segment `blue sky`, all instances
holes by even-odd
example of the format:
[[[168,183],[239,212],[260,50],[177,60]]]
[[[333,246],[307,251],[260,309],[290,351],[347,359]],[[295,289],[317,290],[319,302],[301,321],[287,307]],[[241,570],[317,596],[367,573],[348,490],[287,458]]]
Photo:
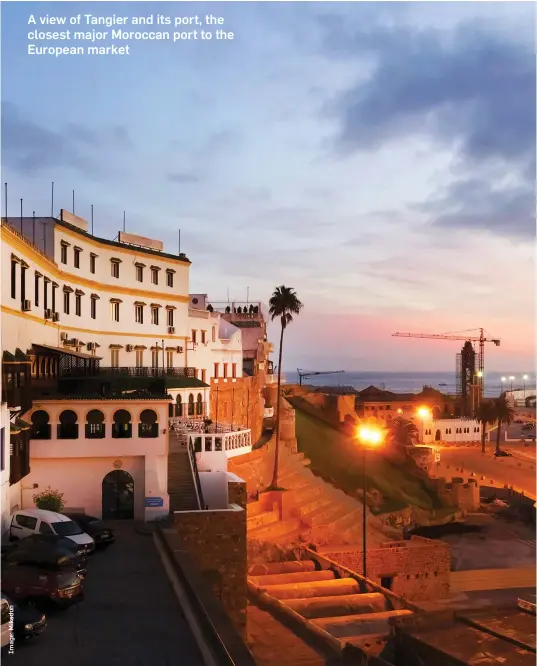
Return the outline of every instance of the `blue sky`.
[[[534,263],[535,97],[534,20],[532,3],[2,3],[2,167],[11,203],[23,198],[25,214],[50,212],[50,183],[54,180],[56,208],[71,209],[71,190],[76,191],[76,213],[88,218],[94,204],[96,234],[112,239],[121,227],[125,209],[128,231],[161,238],[169,251],[177,250],[177,230],[181,228],[182,250],[191,258],[191,291],[208,292],[213,300],[250,297],[266,302],[276,284],[294,286],[306,307],[286,336],[285,367],[332,367],[369,370],[452,370],[458,344],[392,339],[392,331],[446,332],[483,327],[503,343],[487,355],[490,370],[531,372],[534,367]],[[130,56],[27,56],[28,16],[96,14],[121,16],[219,14],[235,37],[234,41],[130,42]]]

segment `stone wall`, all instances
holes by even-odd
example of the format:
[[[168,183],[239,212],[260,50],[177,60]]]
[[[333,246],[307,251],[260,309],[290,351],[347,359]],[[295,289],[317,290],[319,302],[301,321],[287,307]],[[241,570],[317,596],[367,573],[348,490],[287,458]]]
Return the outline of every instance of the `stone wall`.
[[[445,478],[433,479],[434,488],[445,505],[450,506],[455,506],[465,511],[474,512],[479,510],[480,504],[480,495],[479,484],[475,478],[469,478],[466,483],[462,477],[453,477],[450,483]]]
[[[173,525],[180,539],[181,547],[188,552],[210,585],[214,593],[242,636],[246,636],[247,569],[246,511],[240,506],[232,503],[227,510],[212,510],[185,512],[174,512],[173,517]],[[230,488],[231,494],[243,495],[238,483],[234,488]]]
[[[390,584],[391,592],[409,600],[434,600],[448,597],[450,588],[450,573],[451,557],[449,544],[414,536],[408,541],[385,543],[381,548],[367,549],[367,577],[378,583]],[[356,548],[344,547],[340,548],[323,549],[322,555],[359,574],[363,573],[363,550]]]
[[[261,435],[263,427],[264,405],[263,388],[260,375],[252,377],[242,377],[234,379],[211,379],[210,406],[211,419],[215,422],[227,423],[251,429],[251,440],[254,445]]]
[[[325,394],[319,392],[301,393],[300,398],[320,412],[317,415],[336,427],[340,426],[348,415],[356,418],[355,403],[355,395],[349,395]]]

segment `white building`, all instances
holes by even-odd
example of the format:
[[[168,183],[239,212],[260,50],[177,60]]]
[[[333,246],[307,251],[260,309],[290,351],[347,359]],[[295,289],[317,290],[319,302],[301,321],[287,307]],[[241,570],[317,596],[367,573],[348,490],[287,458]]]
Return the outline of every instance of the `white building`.
[[[62,212],[61,218],[14,218],[2,222],[2,350],[9,361],[17,353],[27,369],[32,400],[14,415],[30,423],[29,442],[17,467],[25,479],[18,485],[18,502],[13,489],[6,505],[9,471],[2,470],[2,505],[10,508],[33,506],[32,494],[49,486],[64,493],[65,506],[99,516],[149,519],[169,513],[168,481],[169,417],[199,419],[210,416],[210,383],[213,378],[238,378],[243,376],[241,331],[216,313],[205,310],[188,291],[190,261],[183,255],[164,254],[161,243],[122,232],[114,242],[92,236],[84,219]],[[250,431],[241,427],[241,451],[251,450]],[[11,390],[10,407],[16,407],[18,384],[5,374]],[[230,455],[237,455],[237,436],[225,439]]]
[[[425,444],[430,444],[436,442],[456,443],[457,442],[479,442],[481,439],[481,425],[478,421],[468,418],[452,418],[448,419],[434,419],[416,420],[416,424],[420,431],[420,440]]]

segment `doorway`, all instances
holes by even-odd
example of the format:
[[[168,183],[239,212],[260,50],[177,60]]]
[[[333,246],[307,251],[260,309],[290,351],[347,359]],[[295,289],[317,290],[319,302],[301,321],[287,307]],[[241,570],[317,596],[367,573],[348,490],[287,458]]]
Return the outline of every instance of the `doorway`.
[[[104,478],[102,484],[102,516],[103,520],[134,519],[134,482],[132,476],[128,473],[122,470],[115,470],[108,473]]]
[[[391,590],[393,585],[393,576],[382,576],[380,582],[381,587],[387,590]]]
[[[438,429],[435,434],[435,441],[441,441],[441,431]]]

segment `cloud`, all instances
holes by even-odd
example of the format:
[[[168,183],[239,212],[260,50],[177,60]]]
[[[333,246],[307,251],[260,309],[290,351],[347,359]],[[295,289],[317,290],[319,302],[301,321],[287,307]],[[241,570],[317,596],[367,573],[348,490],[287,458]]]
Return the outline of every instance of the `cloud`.
[[[2,125],[1,129],[2,145],[2,157],[4,164],[24,174],[35,175],[42,173],[50,173],[51,169],[59,167],[76,169],[87,175],[95,175],[105,170],[102,163],[93,153],[94,148],[113,146],[124,148],[132,146],[127,130],[122,126],[114,126],[97,130],[78,123],[66,123],[61,131],[49,129],[23,117],[16,105],[9,102],[2,102]]]
[[[182,184],[191,184],[199,182],[200,178],[196,175],[192,173],[169,173],[167,176],[167,180],[173,183]]]

